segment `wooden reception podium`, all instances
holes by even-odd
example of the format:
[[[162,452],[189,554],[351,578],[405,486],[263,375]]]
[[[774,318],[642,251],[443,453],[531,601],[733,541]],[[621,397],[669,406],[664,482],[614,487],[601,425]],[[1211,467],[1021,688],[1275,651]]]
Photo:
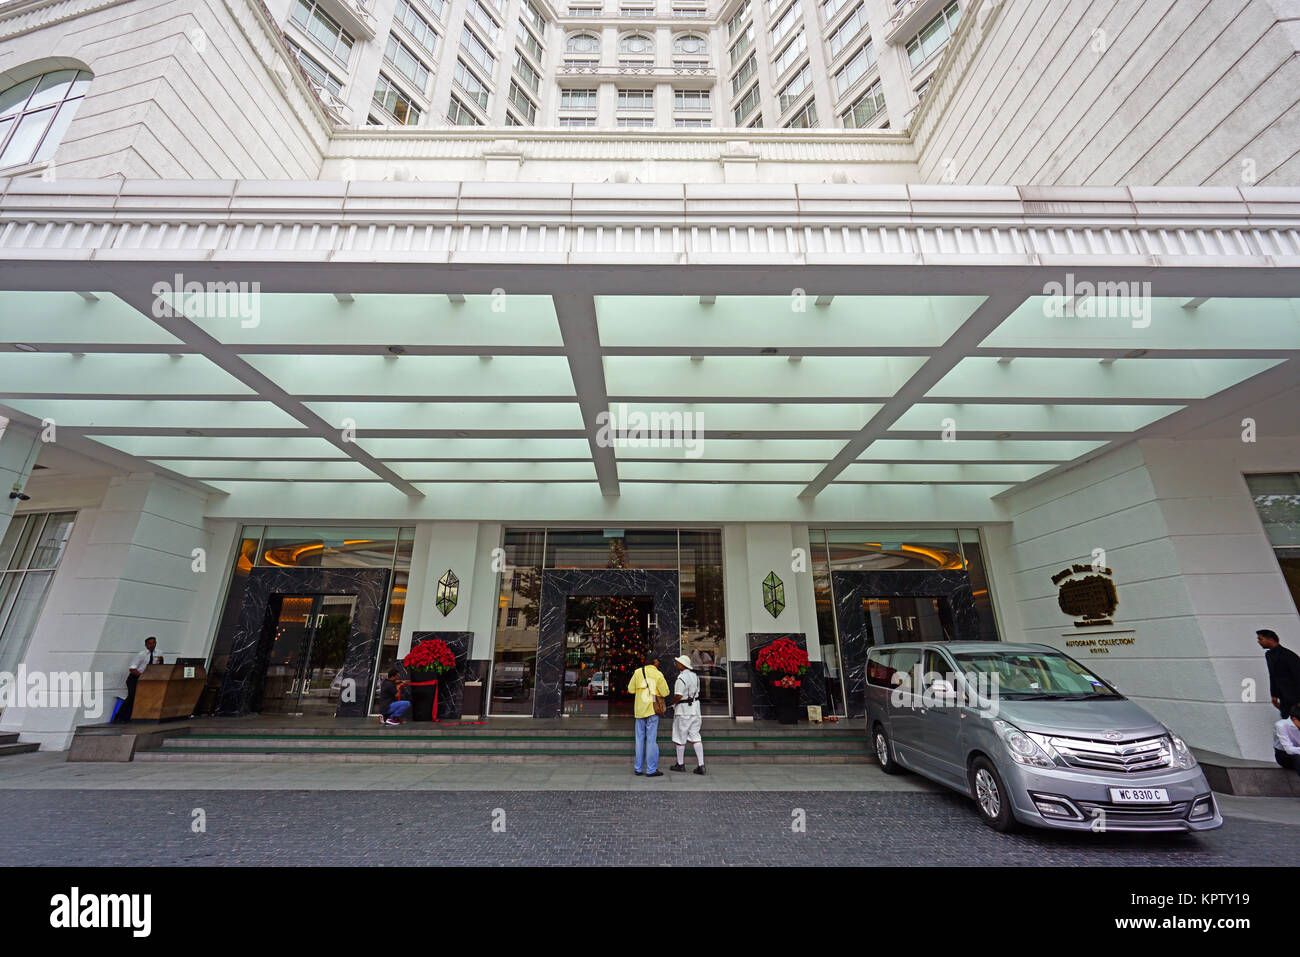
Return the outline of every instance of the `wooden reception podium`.
[[[193,712],[203,691],[206,680],[205,669],[200,665],[173,663],[148,665],[138,679],[132,714],[132,720],[169,720],[188,718]]]

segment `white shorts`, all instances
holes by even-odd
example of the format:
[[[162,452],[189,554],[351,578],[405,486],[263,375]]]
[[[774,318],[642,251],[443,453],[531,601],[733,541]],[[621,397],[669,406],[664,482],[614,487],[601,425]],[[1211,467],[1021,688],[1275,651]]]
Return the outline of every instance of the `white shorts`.
[[[682,745],[701,741],[701,717],[697,715],[674,715],[672,727],[672,740],[675,745]]]

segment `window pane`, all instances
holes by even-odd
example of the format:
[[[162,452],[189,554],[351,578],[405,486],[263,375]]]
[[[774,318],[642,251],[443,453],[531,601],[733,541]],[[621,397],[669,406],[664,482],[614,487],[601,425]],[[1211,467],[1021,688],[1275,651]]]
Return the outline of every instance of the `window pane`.
[[[26,572],[0,637],[0,671],[14,672],[23,660],[53,572]]]
[[[258,564],[285,567],[392,567],[397,528],[314,528],[272,527],[267,530]]]
[[[0,159],[0,166],[17,165],[30,162],[43,134],[54,113],[54,107],[25,115],[20,122],[18,127]]]
[[[48,518],[28,567],[33,568],[52,568],[56,567],[64,551],[73,526],[75,512],[52,513]]]
[[[34,77],[0,93],[0,116],[11,116],[20,113],[40,77]]]
[[[45,520],[46,514],[33,514],[26,525],[18,542],[17,547],[11,559],[12,568],[27,568]]]
[[[60,107],[57,115],[49,130],[44,137],[34,159],[39,160],[46,159],[55,153],[81,102],[80,98],[64,102]]]
[[[533,686],[537,655],[544,530],[506,530],[503,544],[508,572],[502,576],[493,666],[490,684],[490,714],[533,714]]]
[[[1246,476],[1247,485],[1251,492],[1255,506],[1270,542],[1275,546],[1300,546],[1300,473],[1277,473]]]
[[[28,104],[28,110],[48,105],[56,104],[64,98],[77,74],[76,70],[63,70],[45,74],[41,79],[40,83]]]
[[[30,520],[30,516],[15,515],[11,518],[0,542],[0,570],[17,567],[11,560],[15,551],[15,547],[27,524]]]
[[[954,531],[945,529],[833,529],[828,531],[831,564],[834,569],[853,570],[905,570],[960,569],[964,568]]]

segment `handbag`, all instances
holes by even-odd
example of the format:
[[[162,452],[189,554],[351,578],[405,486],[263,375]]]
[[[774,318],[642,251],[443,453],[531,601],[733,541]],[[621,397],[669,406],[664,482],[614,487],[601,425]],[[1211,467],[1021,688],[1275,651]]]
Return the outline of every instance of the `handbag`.
[[[649,682],[648,674],[643,665],[642,672],[643,680],[646,686],[652,692],[654,711],[656,715],[663,715],[666,711],[666,703],[663,697],[654,692],[654,686]]]

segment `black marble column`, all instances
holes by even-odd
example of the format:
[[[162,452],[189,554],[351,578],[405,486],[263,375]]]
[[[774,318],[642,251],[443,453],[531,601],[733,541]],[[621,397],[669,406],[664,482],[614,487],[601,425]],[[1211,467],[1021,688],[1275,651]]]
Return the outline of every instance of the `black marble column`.
[[[444,675],[440,682],[437,719],[461,719],[463,712],[464,685],[466,680],[473,680],[474,676],[469,669],[469,655],[474,632],[444,631],[418,631],[412,633],[412,649],[424,640],[439,639],[446,643],[455,657],[455,668],[452,673]]]
[[[678,571],[674,570],[642,569],[545,569],[542,574],[539,638],[534,688],[534,718],[553,718],[562,715],[566,644],[565,626],[568,596],[651,596],[658,625],[655,650],[667,678],[672,672],[669,661],[681,654],[680,635]]]
[[[753,717],[757,720],[775,720],[775,707],[772,701],[767,680],[758,672],[757,661],[759,652],[768,645],[781,638],[788,638],[806,652],[807,642],[805,633],[748,633],[749,660],[746,673],[750,676]],[[800,694],[800,705],[826,705],[826,689],[823,662],[810,661],[808,670],[801,679]]]
[[[908,597],[945,597],[951,607],[956,640],[976,640],[979,636],[979,621],[969,576],[965,570],[832,570],[831,577],[836,609],[846,710],[848,717],[862,716],[865,712],[866,688],[866,656],[874,640],[863,612],[863,600],[869,598]]]
[[[349,640],[343,672],[343,678],[355,680],[356,701],[341,701],[336,716],[366,716],[375,687],[374,669],[380,645],[384,611],[388,592],[390,568],[341,568],[256,566],[248,574],[242,606],[231,643],[228,661],[218,701],[218,715],[244,715],[250,713],[260,698],[270,647],[274,639],[270,599],[276,595],[355,595]]]

